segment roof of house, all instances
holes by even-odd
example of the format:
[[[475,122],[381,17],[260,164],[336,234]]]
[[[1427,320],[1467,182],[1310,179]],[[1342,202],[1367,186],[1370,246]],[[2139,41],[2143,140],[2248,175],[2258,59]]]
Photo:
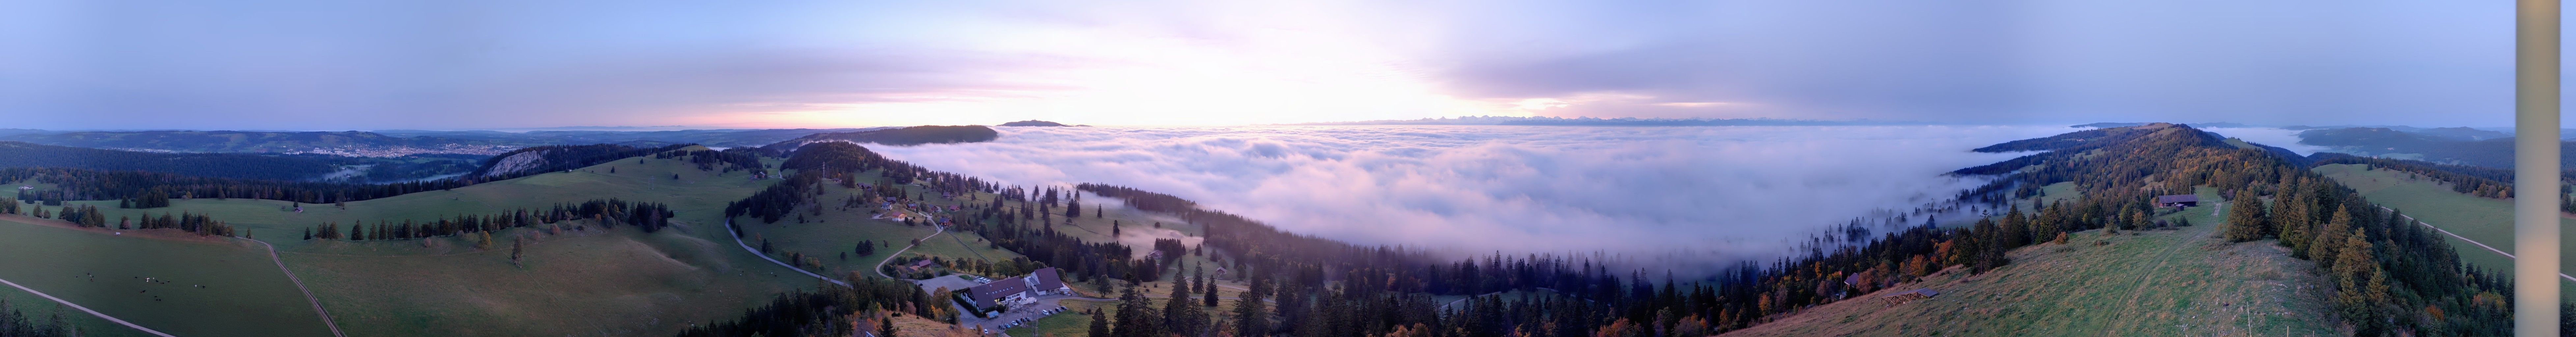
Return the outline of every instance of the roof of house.
[[[924,259],[911,264],[912,267],[917,268],[921,268],[930,266],[934,263],[930,260]]]
[[[1067,288],[1060,278],[1058,269],[1053,267],[1048,267],[1037,270],[1027,277],[1033,278],[1036,281],[1032,284],[1032,288],[1038,290],[1052,290],[1054,289]]]
[[[984,284],[969,288],[970,299],[979,307],[990,307],[996,304],[999,299],[1026,292],[1028,285],[1013,278]]]
[[[2173,195],[2157,196],[2157,203],[2191,202],[2198,202],[2197,195],[2186,194],[2184,195]]]

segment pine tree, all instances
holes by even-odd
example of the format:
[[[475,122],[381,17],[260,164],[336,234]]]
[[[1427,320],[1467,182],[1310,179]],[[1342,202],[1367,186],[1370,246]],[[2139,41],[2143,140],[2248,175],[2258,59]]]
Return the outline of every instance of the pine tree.
[[[1190,298],[1188,291],[1185,287],[1174,286],[1164,306],[1164,326],[1169,332],[1189,336],[1198,336],[1208,321],[1203,308]]]
[[[2237,193],[2237,197],[2229,204],[2227,222],[2230,226],[2224,234],[2227,239],[2233,242],[2253,241],[2263,239],[2267,219],[2264,202],[2257,197],[2255,193],[2249,190]]]
[[[1198,275],[1200,282],[1203,286],[1201,290],[1204,294],[1203,305],[1209,307],[1214,307],[1219,305],[1219,295],[1217,287],[1210,278],[1201,273],[1193,272]]]
[[[1089,327],[1087,337],[1115,337],[1112,333],[1110,329],[1107,315],[1096,310],[1092,310],[1089,314],[1092,318]]]
[[[1235,336],[1267,336],[1270,329],[1269,317],[1263,299],[1270,287],[1266,277],[1253,275],[1249,292],[1243,293],[1233,312],[1233,320],[1237,322],[1236,326],[1238,330]]]

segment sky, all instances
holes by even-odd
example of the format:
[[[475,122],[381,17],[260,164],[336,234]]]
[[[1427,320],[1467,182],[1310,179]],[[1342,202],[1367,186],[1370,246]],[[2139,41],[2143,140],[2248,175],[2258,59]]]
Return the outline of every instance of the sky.
[[[1483,115],[1920,121],[1981,124],[2058,124],[2109,121],[2237,122],[2262,124],[2510,126],[2511,2],[2381,1],[1547,1],[664,1],[318,0],[246,1],[14,0],[0,4],[0,128],[60,129],[242,129],[287,130],[457,129],[614,125],[738,128],[992,124],[1029,118],[1093,125],[1231,125]]]

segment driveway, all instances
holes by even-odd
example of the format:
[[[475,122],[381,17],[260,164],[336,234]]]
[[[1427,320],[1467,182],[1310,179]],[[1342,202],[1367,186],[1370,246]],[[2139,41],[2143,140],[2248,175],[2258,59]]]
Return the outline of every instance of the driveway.
[[[934,295],[938,295],[934,291],[940,288],[944,287],[952,291],[962,291],[982,284],[976,282],[964,279],[962,275],[950,275],[915,281],[913,282],[926,292],[930,292]]]

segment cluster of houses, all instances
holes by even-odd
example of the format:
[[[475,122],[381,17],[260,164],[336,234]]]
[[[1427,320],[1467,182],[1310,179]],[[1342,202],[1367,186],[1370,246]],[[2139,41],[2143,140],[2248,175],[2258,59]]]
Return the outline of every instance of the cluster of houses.
[[[871,217],[871,219],[880,219],[900,222],[921,219],[940,226],[953,225],[955,219],[948,217],[933,216],[925,214],[931,212],[951,212],[962,211],[965,207],[958,205],[925,205],[917,202],[911,203],[896,203],[892,197],[880,197],[882,204],[880,208],[887,211]]]
[[[1061,280],[1058,269],[1050,267],[1036,270],[1029,275],[1002,279],[969,288],[961,295],[979,311],[986,312],[988,317],[1006,306],[1022,306],[1033,304],[1038,296],[1072,294],[1072,289]]]

